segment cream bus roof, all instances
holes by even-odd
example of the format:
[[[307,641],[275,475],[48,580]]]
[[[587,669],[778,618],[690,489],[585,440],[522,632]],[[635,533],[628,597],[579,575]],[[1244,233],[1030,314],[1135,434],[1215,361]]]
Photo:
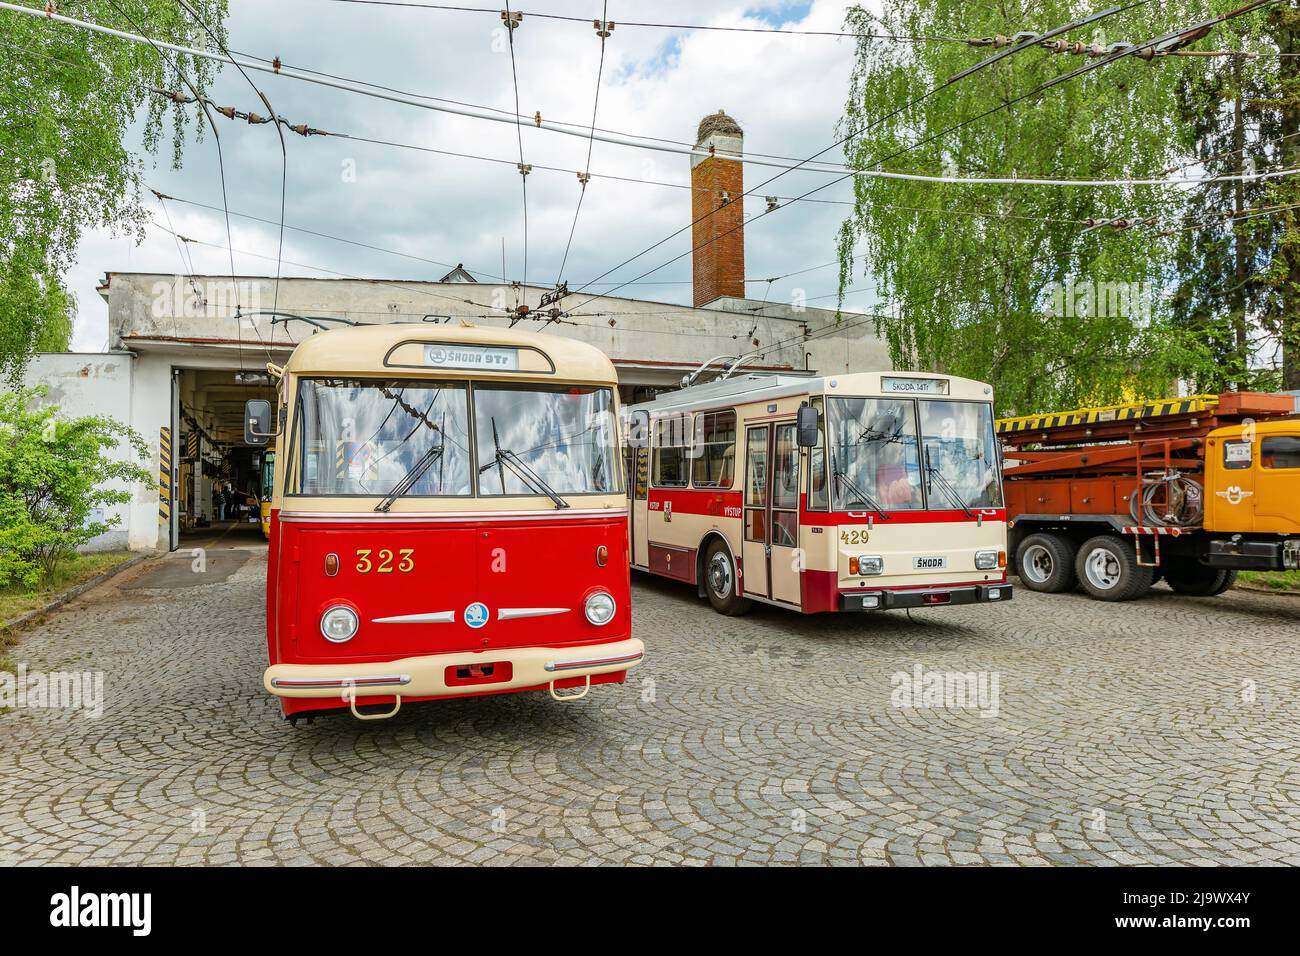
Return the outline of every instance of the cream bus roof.
[[[934,398],[950,397],[965,400],[991,401],[991,389],[983,382],[937,373],[883,370],[879,371],[828,375],[823,377],[807,377],[785,374],[772,375],[751,373],[662,393],[650,401],[629,407],[630,411],[646,411],[655,416],[771,400],[794,395],[843,395],[850,396],[909,397],[905,392],[882,392],[882,379],[917,380],[924,379],[946,382],[947,392],[927,396]]]
[[[562,337],[507,329],[459,325],[434,325],[400,323],[334,329],[316,334],[299,344],[286,364],[285,371],[297,374],[347,374],[408,376],[413,373],[463,377],[538,378],[616,383],[617,377],[613,364],[603,352],[591,345]],[[503,372],[484,369],[423,367],[388,359],[400,345],[416,349],[424,345],[511,348],[544,355],[554,367],[553,373],[546,369]]]

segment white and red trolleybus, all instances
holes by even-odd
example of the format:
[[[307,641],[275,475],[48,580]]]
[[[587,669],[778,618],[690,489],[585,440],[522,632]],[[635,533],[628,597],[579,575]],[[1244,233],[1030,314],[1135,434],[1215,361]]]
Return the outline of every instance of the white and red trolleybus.
[[[1006,520],[990,387],[980,382],[934,374],[873,372],[817,377],[748,375],[685,388],[625,410],[633,567],[694,584],[722,614],[739,614],[757,600],[806,612],[867,611],[1010,600],[1013,591],[1006,581]]]
[[[271,506],[267,592],[268,692],[279,697],[285,716],[346,707],[359,717],[390,716],[406,701],[548,689],[559,699],[581,698],[592,684],[621,683],[643,656],[643,643],[631,636],[626,504],[619,452],[616,377],[611,361],[594,347],[558,337],[472,327],[431,329],[400,325],[338,329],[315,335],[298,346],[281,373],[278,414],[265,402],[248,404],[245,439],[257,443],[275,434],[276,462]]]

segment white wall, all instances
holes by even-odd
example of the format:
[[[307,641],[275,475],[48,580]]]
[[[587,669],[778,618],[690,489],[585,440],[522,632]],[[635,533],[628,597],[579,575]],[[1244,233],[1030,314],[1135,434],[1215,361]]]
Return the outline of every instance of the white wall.
[[[40,404],[58,406],[60,417],[69,419],[92,415],[106,416],[124,423],[132,424],[131,389],[133,359],[128,353],[39,353],[33,357],[26,371],[24,382],[28,387],[43,383],[49,391]],[[105,510],[105,518],[118,517],[117,527],[93,539],[83,550],[91,551],[116,550],[128,547],[134,510],[141,498],[152,494],[156,510],[157,488],[138,487],[133,490],[132,504],[113,506]],[[120,459],[125,458],[125,449],[119,448],[113,457]],[[157,466],[156,458],[152,463],[146,462],[146,467]]]

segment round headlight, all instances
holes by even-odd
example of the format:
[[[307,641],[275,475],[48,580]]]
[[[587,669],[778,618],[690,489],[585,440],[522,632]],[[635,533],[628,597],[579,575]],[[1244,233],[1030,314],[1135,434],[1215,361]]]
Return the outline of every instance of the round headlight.
[[[333,606],[326,610],[321,619],[320,630],[325,639],[334,643],[343,643],[351,639],[356,634],[359,627],[359,620],[357,615],[351,608],[344,606]]]
[[[600,626],[609,623],[615,614],[616,604],[612,596],[602,591],[593,594],[586,600],[584,610],[587,620],[594,625]]]

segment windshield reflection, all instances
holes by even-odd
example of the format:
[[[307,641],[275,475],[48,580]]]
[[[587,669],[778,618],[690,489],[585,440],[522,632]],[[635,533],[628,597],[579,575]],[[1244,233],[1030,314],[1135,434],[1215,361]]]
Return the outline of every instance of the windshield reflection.
[[[917,510],[956,510],[1002,506],[1001,485],[991,405],[986,402],[918,399],[834,398],[826,398],[827,451],[831,466],[832,506],[836,511],[879,510],[883,512]]]
[[[829,454],[832,470],[832,501],[835,510],[855,510],[874,509],[871,498],[885,511],[923,509],[916,425],[912,400],[851,398],[831,398],[827,400]]]
[[[322,496],[359,495],[387,495],[427,455],[440,445],[441,451],[434,464],[422,473],[407,494],[415,496],[454,496],[471,494],[467,386],[424,382],[383,382],[337,379],[305,379],[300,381],[297,417],[298,489],[299,494]]]
[[[931,510],[946,507],[997,507],[1001,505],[1001,488],[991,406],[987,403],[975,402],[925,400],[919,402],[921,425],[929,466],[939,472],[960,500],[960,504],[949,500],[936,481],[927,482]]]
[[[539,493],[526,478],[529,470],[554,494],[622,493],[621,482],[616,464],[614,441],[616,433],[611,389],[579,386],[561,388],[480,386],[475,387],[475,428],[480,471],[478,492],[482,495],[527,495]],[[525,468],[513,469],[498,457],[498,451],[516,457]]]

